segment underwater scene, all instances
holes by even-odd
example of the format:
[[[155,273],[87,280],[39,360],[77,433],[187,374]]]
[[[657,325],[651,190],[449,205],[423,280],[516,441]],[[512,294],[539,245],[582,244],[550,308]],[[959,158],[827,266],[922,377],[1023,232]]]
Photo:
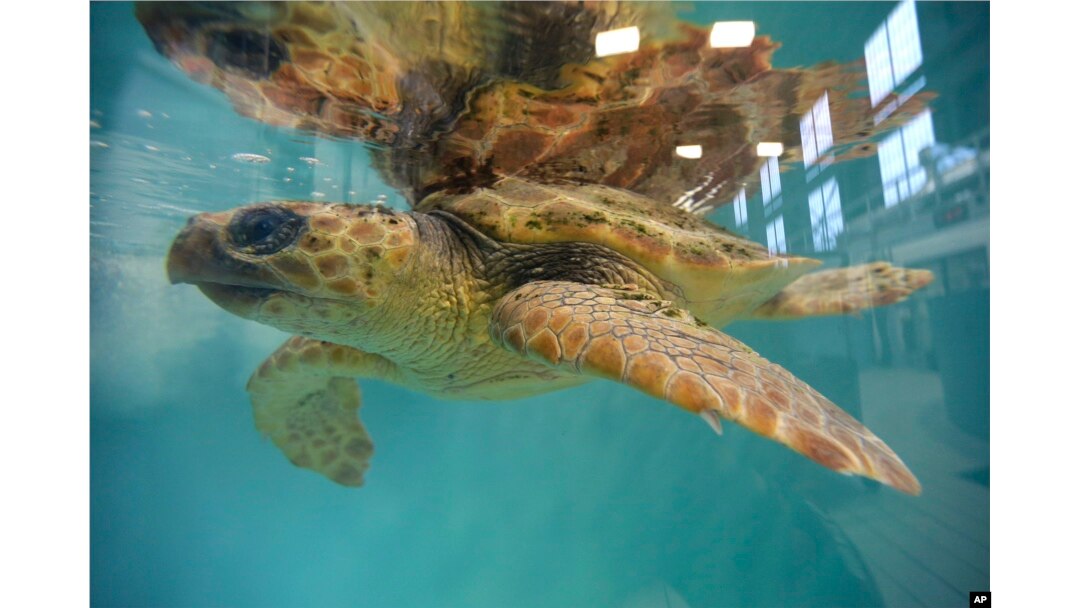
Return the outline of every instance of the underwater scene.
[[[650,607],[791,606],[966,606],[971,592],[990,590],[990,97],[989,3],[901,2],[95,2],[90,7],[90,592],[93,606]]]

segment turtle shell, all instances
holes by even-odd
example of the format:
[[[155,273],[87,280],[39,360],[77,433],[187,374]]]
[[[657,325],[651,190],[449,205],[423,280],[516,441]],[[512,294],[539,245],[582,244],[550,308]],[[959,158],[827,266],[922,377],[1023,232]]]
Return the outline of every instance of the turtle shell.
[[[773,253],[766,248],[683,210],[628,191],[597,184],[571,185],[539,184],[509,177],[483,189],[466,194],[436,193],[421,201],[416,210],[424,212],[443,210],[464,220],[489,237],[506,242],[529,244],[565,242],[585,242],[606,246],[634,260],[673,286],[671,295],[705,321],[717,327],[754,309],[800,276],[820,265],[819,260]]]

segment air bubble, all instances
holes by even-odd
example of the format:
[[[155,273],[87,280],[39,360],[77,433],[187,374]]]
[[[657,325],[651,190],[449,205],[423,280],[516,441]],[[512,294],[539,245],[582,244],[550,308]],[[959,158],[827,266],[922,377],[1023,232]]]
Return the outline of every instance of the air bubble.
[[[263,155],[251,153],[235,153],[230,157],[235,161],[253,164],[264,164],[269,163],[271,159]]]

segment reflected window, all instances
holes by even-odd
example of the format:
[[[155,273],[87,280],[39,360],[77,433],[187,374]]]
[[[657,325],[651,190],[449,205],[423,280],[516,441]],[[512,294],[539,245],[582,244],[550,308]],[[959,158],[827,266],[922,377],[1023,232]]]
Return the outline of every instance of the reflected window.
[[[676,207],[695,213],[702,213],[706,212],[711,208],[710,203],[723,184],[723,182],[717,184],[707,191],[703,192],[715,179],[715,173],[711,171],[704,176],[703,181],[697,186],[684,192],[673,204]]]
[[[751,21],[733,21],[729,22],[715,22],[710,33],[710,47],[715,48],[733,48],[750,46],[755,36],[755,24]]]
[[[920,151],[935,144],[935,139],[931,115],[928,110],[921,113],[898,131],[893,133],[882,141],[878,149],[878,155],[882,179],[883,194],[886,208],[893,206],[917,193],[927,182],[927,173],[918,160]]]
[[[756,150],[758,157],[779,157],[783,152],[784,148],[782,142],[761,142],[757,144]]]
[[[766,228],[767,246],[770,252],[774,254],[779,253],[786,253],[786,239],[784,229],[783,217],[780,216],[769,222]]]
[[[890,14],[886,20],[867,41],[864,47],[870,96],[872,106],[876,106],[920,66],[923,60],[914,0],[903,0]]]
[[[676,147],[676,155],[683,158],[690,159],[700,159],[702,156],[703,150],[701,145],[684,145]]]
[[[833,138],[827,92],[814,105],[810,112],[803,116],[800,122],[802,141],[804,166],[808,168],[827,152],[833,143]]]
[[[640,30],[635,26],[601,32],[596,35],[595,42],[596,56],[603,57],[637,51],[640,41]]]
[[[824,185],[811,191],[809,198],[809,207],[813,240],[816,251],[826,251],[835,249],[838,235],[843,232],[844,226],[839,188],[835,178],[830,178]]]
[[[769,157],[760,169],[760,173],[762,200],[766,216],[770,215],[776,211],[782,204],[781,191],[781,184],[779,174],[779,169],[777,157]]]
[[[747,218],[746,195],[745,189],[741,188],[734,199],[733,204],[735,211],[736,227],[744,227],[747,223]]]

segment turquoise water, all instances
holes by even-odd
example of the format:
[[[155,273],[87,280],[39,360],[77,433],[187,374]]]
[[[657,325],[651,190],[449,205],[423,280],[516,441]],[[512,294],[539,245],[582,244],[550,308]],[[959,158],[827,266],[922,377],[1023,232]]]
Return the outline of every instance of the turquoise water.
[[[222,94],[192,82],[156,52],[126,3],[94,3],[91,10],[91,595],[98,606],[963,606],[970,591],[989,588],[989,7],[978,3],[918,3],[919,66],[900,86],[934,91],[930,132],[911,127],[903,144],[927,149],[918,163],[900,164],[912,188],[898,189],[878,155],[805,172],[800,164],[783,174],[783,232],[788,251],[843,265],[877,259],[934,270],[938,281],[903,303],[850,317],[731,325],[725,330],[788,369],[860,419],[899,453],[924,485],[915,499],[861,479],[838,476],[733,424],[719,437],[693,416],[622,386],[604,382],[511,403],[442,402],[377,380],[364,382],[364,420],[378,448],[364,488],[350,491],[289,465],[273,445],[254,430],[244,385],[251,371],[287,336],[227,314],[189,286],[168,286],[163,259],[172,237],[191,214],[274,198],[309,198],[405,204],[368,166],[363,147],[267,126],[238,116]],[[777,68],[859,60],[867,42],[895,8],[893,3],[696,3],[682,18],[699,23],[746,18],[784,45],[773,58]],[[709,217],[766,243],[768,215],[760,194],[747,199],[747,224],[740,226],[732,205]],[[823,198],[841,205],[844,228],[831,223],[832,249],[816,244],[811,201]],[[261,153],[275,162],[257,165],[232,160],[235,153]]]

